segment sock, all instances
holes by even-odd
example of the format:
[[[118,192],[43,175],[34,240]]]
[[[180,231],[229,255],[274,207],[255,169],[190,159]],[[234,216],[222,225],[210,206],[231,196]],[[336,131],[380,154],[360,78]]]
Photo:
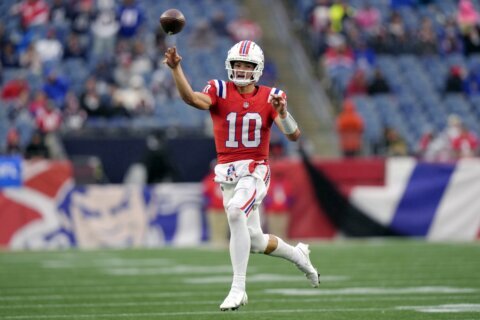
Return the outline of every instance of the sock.
[[[237,275],[234,274],[231,288],[232,290],[239,291],[243,292],[246,291],[246,277],[244,274],[243,276]]]
[[[284,241],[280,238],[275,236],[272,237],[276,237],[278,242],[277,247],[274,251],[272,251],[269,255],[283,258],[290,261],[294,263],[297,263],[301,261],[301,256],[297,249]]]

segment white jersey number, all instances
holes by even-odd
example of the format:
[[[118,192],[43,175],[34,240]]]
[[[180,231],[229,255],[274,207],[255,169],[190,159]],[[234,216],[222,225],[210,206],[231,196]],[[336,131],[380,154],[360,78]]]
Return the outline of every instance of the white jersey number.
[[[241,138],[243,146],[251,148],[259,146],[261,141],[260,136],[260,131],[262,124],[262,120],[260,114],[256,113],[246,113],[242,120],[242,133]],[[227,119],[229,126],[229,134],[228,139],[226,142],[226,146],[232,148],[236,148],[239,146],[239,142],[236,140],[236,133],[237,113],[233,112],[228,114]],[[253,140],[250,140],[251,133],[253,131]]]

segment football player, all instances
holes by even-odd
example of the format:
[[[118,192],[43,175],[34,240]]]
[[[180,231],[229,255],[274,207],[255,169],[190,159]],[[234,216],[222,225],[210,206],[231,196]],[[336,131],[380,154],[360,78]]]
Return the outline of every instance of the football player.
[[[319,286],[319,274],[310,262],[308,245],[301,243],[294,247],[285,242],[277,236],[263,233],[258,208],[268,190],[270,178],[270,171],[268,162],[269,152],[270,129],[274,122],[290,141],[297,141],[300,136],[300,131],[296,122],[287,109],[287,96],[281,89],[257,85],[264,67],[264,55],[262,50],[255,42],[244,40],[234,45],[228,52],[225,63],[229,81],[217,80],[209,80],[202,92],[194,91],[186,78],[181,65],[182,58],[174,47],[167,48],[163,62],[170,68],[181,98],[188,104],[198,109],[209,111],[213,122],[213,129],[218,163],[215,168],[215,181],[220,184],[223,194],[223,201],[230,229],[230,256],[233,269],[233,279],[230,292],[220,306],[220,311],[235,310],[247,303],[246,284],[246,273],[250,253],[261,253],[286,259],[294,263],[306,276],[313,288]]]

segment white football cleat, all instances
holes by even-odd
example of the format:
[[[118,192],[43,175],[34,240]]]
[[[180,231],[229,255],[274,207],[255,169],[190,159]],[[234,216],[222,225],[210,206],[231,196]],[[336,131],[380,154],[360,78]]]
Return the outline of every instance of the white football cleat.
[[[320,276],[316,268],[312,265],[309,257],[310,251],[308,245],[303,243],[298,243],[295,248],[299,251],[302,258],[302,262],[296,263],[297,268],[304,273],[312,286],[313,287],[318,287],[320,282],[319,278]]]
[[[220,306],[220,310],[223,311],[237,310],[240,306],[245,306],[248,302],[248,297],[246,293],[246,292],[238,290],[232,288],[229,293],[228,295]]]

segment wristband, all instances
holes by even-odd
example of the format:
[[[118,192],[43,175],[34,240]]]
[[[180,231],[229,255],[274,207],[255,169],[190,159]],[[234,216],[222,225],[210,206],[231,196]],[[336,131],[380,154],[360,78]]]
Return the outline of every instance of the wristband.
[[[292,134],[297,130],[298,126],[296,122],[293,118],[289,112],[287,112],[287,117],[283,119],[281,118],[280,117],[280,121],[283,127],[285,135],[286,134]]]

